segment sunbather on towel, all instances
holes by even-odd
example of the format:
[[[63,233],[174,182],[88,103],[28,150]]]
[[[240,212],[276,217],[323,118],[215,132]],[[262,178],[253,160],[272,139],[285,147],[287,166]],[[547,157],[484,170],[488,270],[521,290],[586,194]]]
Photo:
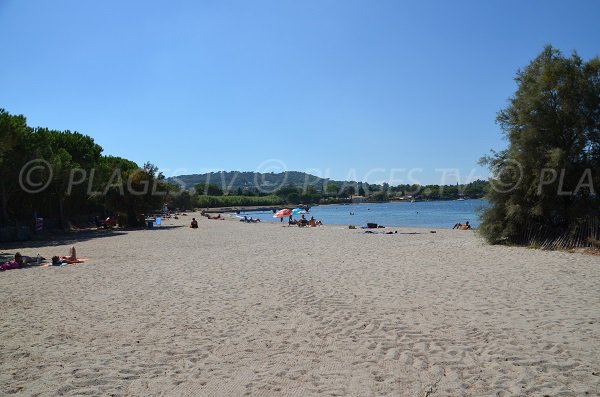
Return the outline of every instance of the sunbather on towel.
[[[72,246],[69,250],[69,255],[67,256],[54,256],[52,259],[52,265],[57,266],[63,264],[71,264],[84,262],[78,258],[77,259],[76,251],[74,246]]]

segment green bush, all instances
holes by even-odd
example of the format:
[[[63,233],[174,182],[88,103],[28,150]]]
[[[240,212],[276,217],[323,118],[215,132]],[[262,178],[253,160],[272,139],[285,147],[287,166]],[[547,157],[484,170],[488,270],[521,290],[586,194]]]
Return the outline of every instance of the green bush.
[[[262,196],[206,196],[202,195],[197,197],[196,203],[201,208],[224,207],[255,206],[276,206],[282,204],[282,199],[278,196],[274,195]]]

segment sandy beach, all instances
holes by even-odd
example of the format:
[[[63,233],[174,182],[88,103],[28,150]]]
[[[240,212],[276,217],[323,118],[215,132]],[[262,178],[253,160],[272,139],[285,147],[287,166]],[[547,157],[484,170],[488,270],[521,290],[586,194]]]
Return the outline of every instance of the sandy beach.
[[[191,214],[178,220],[167,220],[163,227],[146,230],[107,233],[95,238],[78,237],[55,244],[26,243],[0,248],[1,252],[44,256],[65,255],[72,244],[87,261],[83,264],[61,267],[38,267],[0,272],[0,395],[51,396],[61,395],[142,396],[423,396],[600,396],[600,256],[486,245],[473,231],[388,228],[398,234],[370,234],[340,226],[312,228],[285,227],[279,224],[246,224],[232,220],[216,221]],[[193,215],[201,222],[197,231],[186,227]]]

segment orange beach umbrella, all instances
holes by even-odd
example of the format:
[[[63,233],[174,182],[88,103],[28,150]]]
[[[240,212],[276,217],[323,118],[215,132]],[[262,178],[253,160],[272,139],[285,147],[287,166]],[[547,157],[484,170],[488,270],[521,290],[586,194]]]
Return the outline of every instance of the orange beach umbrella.
[[[292,210],[288,209],[282,209],[274,214],[273,217],[276,218],[281,218],[288,217],[292,214]]]

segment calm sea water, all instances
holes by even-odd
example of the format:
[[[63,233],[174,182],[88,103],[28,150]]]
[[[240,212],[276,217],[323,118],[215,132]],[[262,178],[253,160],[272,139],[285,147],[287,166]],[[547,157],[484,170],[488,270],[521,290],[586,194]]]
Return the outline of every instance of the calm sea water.
[[[479,223],[478,210],[486,205],[486,200],[478,200],[450,201],[428,201],[410,203],[406,202],[375,203],[317,206],[311,208],[307,218],[311,215],[320,220],[325,224],[350,224],[358,226],[364,226],[368,223],[375,223],[386,226],[428,227],[437,228],[450,228],[458,222],[463,223],[467,220],[473,227],[477,227]],[[272,218],[272,213],[249,212],[240,214],[259,218],[263,221],[280,222],[278,218]]]

